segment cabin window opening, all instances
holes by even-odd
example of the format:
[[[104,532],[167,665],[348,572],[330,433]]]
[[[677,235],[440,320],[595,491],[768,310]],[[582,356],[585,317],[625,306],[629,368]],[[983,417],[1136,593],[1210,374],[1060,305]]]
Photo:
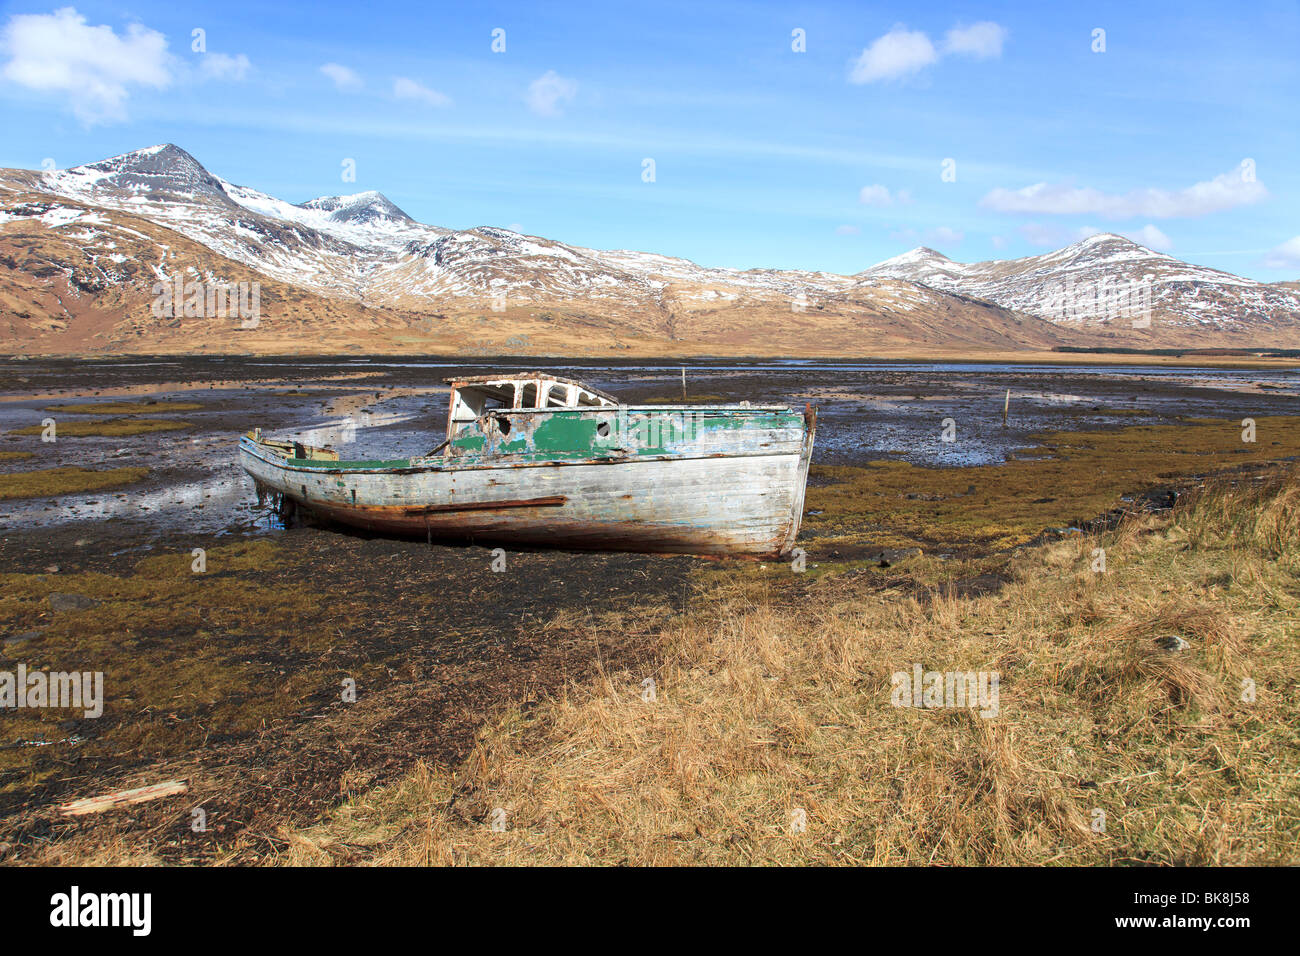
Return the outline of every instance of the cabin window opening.
[[[538,400],[538,387],[536,383],[530,383],[523,386],[521,394],[520,402],[518,407],[525,409],[531,409],[540,407]]]

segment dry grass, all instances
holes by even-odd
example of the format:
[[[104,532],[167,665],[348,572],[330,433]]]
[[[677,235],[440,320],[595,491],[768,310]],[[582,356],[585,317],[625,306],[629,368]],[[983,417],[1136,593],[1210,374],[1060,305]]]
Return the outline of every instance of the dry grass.
[[[1100,538],[1077,537],[1017,556],[1013,581],[1001,593],[972,599],[865,589],[845,579],[826,580],[816,600],[790,606],[775,580],[767,598],[755,598],[753,583],[716,583],[694,612],[661,628],[659,665],[647,673],[610,672],[525,708],[516,707],[483,728],[471,757],[452,769],[421,765],[399,783],[353,796],[321,825],[285,834],[284,863],[473,864],[518,863],[1236,864],[1297,862],[1300,822],[1296,640],[1300,635],[1300,474],[1208,488],[1170,517],[1132,522]],[[1001,681],[998,713],[891,706],[891,673],[926,669],[996,671]],[[1091,570],[1096,547],[1106,548],[1106,573]],[[657,700],[641,699],[647,676],[657,683]]]

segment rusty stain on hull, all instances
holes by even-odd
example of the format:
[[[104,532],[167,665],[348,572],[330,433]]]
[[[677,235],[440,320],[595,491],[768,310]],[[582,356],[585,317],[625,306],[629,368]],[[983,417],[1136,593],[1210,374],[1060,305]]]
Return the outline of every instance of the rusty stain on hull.
[[[408,506],[361,505],[350,509],[363,516],[384,519],[391,516],[400,517],[418,517],[436,513],[539,507],[556,507],[566,503],[568,497],[559,495],[528,499],[477,502],[473,501],[450,504],[435,504]]]
[[[316,449],[289,442],[264,440],[258,430],[240,440],[241,462],[260,488],[328,520],[388,534],[600,550],[775,557],[790,554],[799,528],[817,415],[810,406],[800,413],[784,406],[627,406],[578,383],[535,374],[523,379],[489,376],[453,382],[447,441],[427,457],[386,461],[340,461],[332,449]]]

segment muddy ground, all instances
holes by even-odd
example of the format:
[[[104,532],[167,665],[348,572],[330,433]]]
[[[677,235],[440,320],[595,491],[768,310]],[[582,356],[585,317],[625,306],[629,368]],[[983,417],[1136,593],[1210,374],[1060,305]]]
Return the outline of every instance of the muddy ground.
[[[99,719],[52,711],[0,712],[0,859],[57,859],[60,846],[127,848],[171,861],[253,861],[276,846],[281,825],[315,819],[347,794],[396,776],[417,760],[454,764],[472,752],[475,731],[497,707],[564,691],[565,684],[652,658],[657,629],[723,576],[781,573],[780,601],[814,600],[829,568],[868,593],[948,582],[965,594],[998,586],[997,555],[1108,510],[1086,475],[1058,503],[1042,483],[1043,433],[1093,433],[1090,466],[1160,447],[1161,458],[1110,479],[1134,501],[1163,483],[1161,468],[1189,473],[1233,460],[1236,422],[1248,417],[1272,424],[1250,458],[1294,457],[1300,378],[1296,371],[797,363],[689,365],[687,395],[696,401],[814,402],[821,413],[803,544],[814,573],[797,579],[783,569],[678,557],[509,550],[505,572],[494,572],[488,546],[431,546],[309,525],[287,528],[257,501],[236,463],[235,441],[249,427],[339,445],[346,457],[390,457],[423,453],[442,440],[448,376],[502,368],[400,360],[172,359],[113,363],[0,362],[0,451],[30,455],[0,460],[0,473],[27,474],[55,467],[148,467],[141,482],[95,492],[0,499],[0,669],[103,670],[107,705]],[[131,418],[49,407],[112,401],[177,401],[201,406],[181,411],[131,413],[178,427],[135,435],[67,437],[51,442],[13,432],[41,423]],[[582,368],[549,366],[634,402],[681,400],[680,366]],[[169,779],[187,780],[187,796],[72,822],[54,810],[66,800]],[[909,573],[913,551],[942,559]],[[945,417],[956,423],[958,442],[939,441]],[[1006,389],[1013,391],[1008,425],[1001,424]],[[193,549],[204,550],[206,570],[193,570]],[[1118,436],[1152,435],[1133,447]],[[193,829],[200,808],[207,829]]]

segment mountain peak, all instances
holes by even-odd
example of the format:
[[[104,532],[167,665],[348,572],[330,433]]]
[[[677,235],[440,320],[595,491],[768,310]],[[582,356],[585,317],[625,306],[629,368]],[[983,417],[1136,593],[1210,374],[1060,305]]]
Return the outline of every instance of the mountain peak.
[[[954,265],[953,260],[931,248],[922,246],[883,261],[863,271],[860,275],[877,275],[888,278],[900,270],[909,271],[920,267],[943,268]]]
[[[1114,233],[1100,232],[1083,238],[1064,248],[1071,249],[1086,249],[1104,245],[1120,248],[1132,248],[1146,249],[1142,245],[1128,238]]]
[[[1074,260],[1085,262],[1113,261],[1134,263],[1140,261],[1177,261],[1167,254],[1155,251],[1130,238],[1112,233],[1095,233],[1045,256],[1057,261]]]
[[[299,204],[300,208],[327,212],[331,221],[365,224],[380,221],[414,222],[409,216],[377,190],[369,190],[352,195],[319,197]]]
[[[94,189],[106,186],[132,192],[225,196],[221,183],[214,177],[190,154],[176,145],[167,143],[148,147],[63,171],[45,174],[66,180],[65,185],[87,187]]]
[[[936,258],[951,261],[948,257],[937,251],[929,247],[921,246],[904,255],[914,258]]]

